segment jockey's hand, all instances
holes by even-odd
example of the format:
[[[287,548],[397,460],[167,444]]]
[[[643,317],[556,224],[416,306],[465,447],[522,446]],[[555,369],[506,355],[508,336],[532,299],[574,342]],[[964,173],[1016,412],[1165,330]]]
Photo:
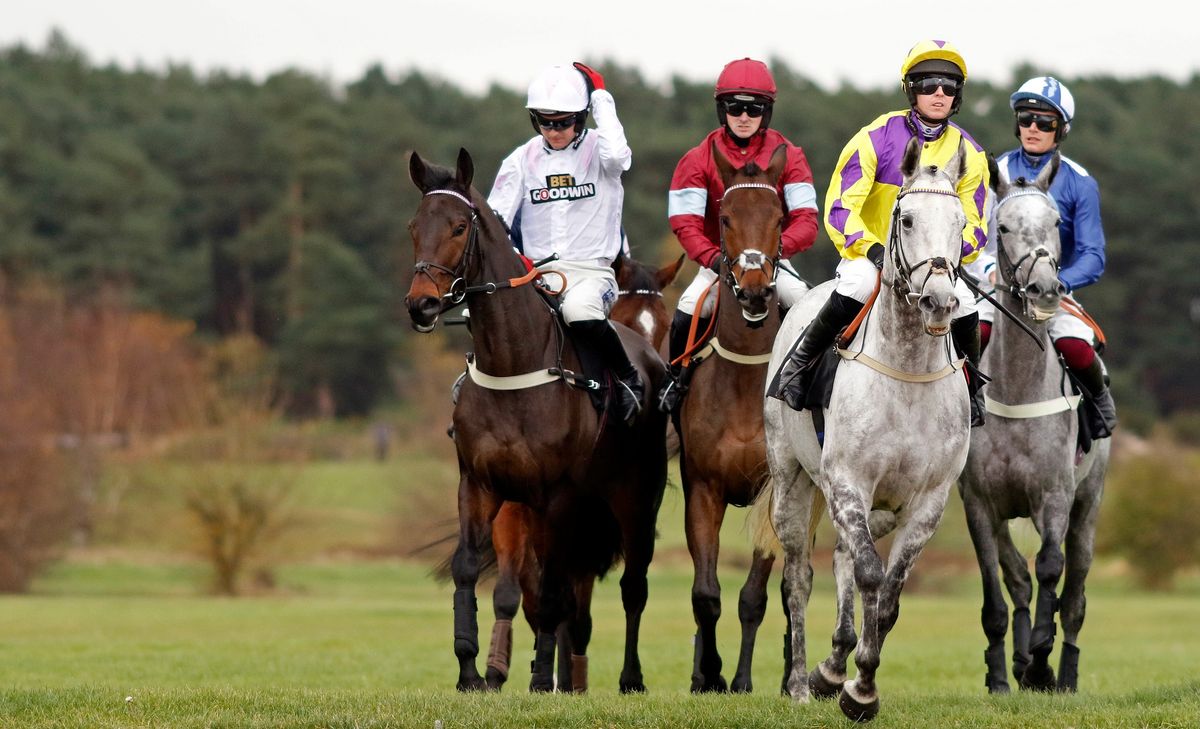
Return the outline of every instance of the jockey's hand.
[[[584,77],[587,85],[589,98],[594,90],[600,90],[605,88],[603,76],[598,72],[590,67],[580,62],[574,62],[573,65]]]
[[[878,270],[882,270],[884,263],[884,257],[885,249],[883,245],[879,243],[874,243],[866,250],[866,256]]]

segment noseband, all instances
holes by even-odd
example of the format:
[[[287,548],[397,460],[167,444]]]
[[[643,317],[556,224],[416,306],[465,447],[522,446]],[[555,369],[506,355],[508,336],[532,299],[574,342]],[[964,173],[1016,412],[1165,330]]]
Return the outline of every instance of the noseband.
[[[939,256],[924,259],[914,264],[909,264],[903,246],[901,233],[899,201],[906,195],[919,193],[943,195],[958,198],[957,192],[922,187],[904,189],[898,194],[892,215],[891,233],[888,248],[892,255],[898,274],[897,278],[889,284],[897,296],[905,300],[911,305],[915,304],[930,277],[936,274],[944,274],[949,276],[952,284],[957,281],[957,269],[949,263],[945,257]],[[919,287],[914,289],[912,281],[915,271],[927,265],[929,270]]]
[[[724,280],[739,300],[743,298],[742,289],[739,278],[733,274],[733,265],[741,266],[743,273],[750,270],[763,270],[768,262],[771,267],[768,288],[775,289],[782,244],[777,247],[777,254],[771,258],[758,249],[746,249],[735,259],[730,258],[727,252],[723,226],[720,231],[720,251],[725,267]],[[778,197],[778,191],[775,186],[765,183],[748,182],[736,184],[727,188],[721,199],[722,206],[731,191],[743,189],[768,189]]]
[[[1023,255],[1014,264],[1004,245],[1003,236],[998,229],[996,233],[998,266],[1005,284],[997,284],[996,288],[1010,293],[1021,302],[1025,315],[1030,318],[1041,321],[1049,317],[1032,306],[1028,293],[1028,281],[1036,265],[1043,259],[1050,265],[1056,277],[1060,269],[1059,260],[1043,245],[1038,245]],[[997,203],[996,214],[1009,201],[1018,197],[1035,196],[1043,198],[1057,211],[1057,206],[1050,195],[1036,188],[1018,188],[1017,192],[1010,193]],[[1027,261],[1029,264],[1024,277],[1026,283],[1022,284],[1019,276]]]

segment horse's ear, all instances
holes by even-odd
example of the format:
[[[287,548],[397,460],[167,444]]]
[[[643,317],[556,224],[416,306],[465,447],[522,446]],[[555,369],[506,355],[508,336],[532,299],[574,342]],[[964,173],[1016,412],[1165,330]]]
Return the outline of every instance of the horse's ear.
[[[658,285],[660,291],[664,290],[676,277],[687,255],[682,253],[673,264],[669,264],[659,269],[656,274]]]
[[[428,168],[415,150],[410,153],[409,168],[410,178],[419,190],[423,193],[428,191],[429,187],[426,181]]]
[[[998,192],[998,186],[1001,181],[998,164],[993,154],[987,152],[986,156],[989,179],[989,186],[994,192]]]
[[[776,184],[782,175],[787,165],[787,145],[782,143],[774,150],[766,173],[771,184]]]
[[[460,148],[457,160],[456,179],[457,183],[464,189],[470,190],[474,170],[472,158],[465,148]]]
[[[620,277],[625,265],[626,255],[621,251],[614,259],[611,265],[612,270],[614,271],[614,275],[620,284]]]
[[[711,145],[711,152],[715,163],[720,174],[725,187],[729,187],[734,176],[737,171],[729,161],[718,148],[715,140]]]
[[[1036,179],[1035,184],[1043,193],[1048,191],[1061,165],[1061,153],[1056,150],[1050,159],[1048,163],[1039,174]]]
[[[967,162],[965,144],[964,140],[960,138],[958,146],[954,154],[946,164],[945,171],[952,181],[956,183],[965,175],[967,167]]]
[[[920,158],[922,148],[922,144],[918,138],[912,137],[906,146],[901,163],[901,172],[903,177],[906,181],[912,178],[916,173]]]

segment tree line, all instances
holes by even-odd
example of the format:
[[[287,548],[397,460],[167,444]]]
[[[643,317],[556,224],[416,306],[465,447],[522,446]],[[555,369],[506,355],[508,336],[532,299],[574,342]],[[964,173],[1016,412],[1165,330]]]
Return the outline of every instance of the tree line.
[[[407,365],[410,332],[400,305],[413,262],[406,226],[419,201],[407,177],[407,155],[412,149],[434,162],[450,165],[461,145],[475,157],[478,185],[486,190],[503,157],[531,134],[522,90],[494,85],[482,94],[470,94],[424,70],[395,76],[376,65],[345,86],[293,69],[259,80],[231,73],[198,74],[184,64],[159,71],[95,65],[61,33],[54,33],[40,50],[21,45],[0,49],[0,301],[28,284],[53,282],[71,302],[119,292],[132,307],[191,322],[206,339],[254,336],[266,344],[277,375],[278,397],[292,413],[363,414],[392,395],[392,372]],[[1200,359],[1200,250],[1196,211],[1200,209],[1200,75],[1181,83],[1163,78],[1065,77],[1079,111],[1063,150],[1100,182],[1108,251],[1108,272],[1080,297],[1108,334],[1108,364],[1123,414],[1145,423],[1200,403],[1200,385],[1192,373]],[[651,84],[635,68],[600,62],[635,156],[626,178],[624,222],[636,258],[665,262],[679,251],[666,223],[666,194],[675,163],[717,123],[710,83],[675,78]],[[837,154],[857,129],[882,113],[906,105],[900,90],[823,89],[778,59],[772,60],[779,91],[772,125],[806,150],[822,205]],[[958,122],[995,155],[1016,146],[1007,96],[1023,79],[1055,70],[1025,65],[1014,68],[1010,85],[970,80]],[[792,261],[813,282],[831,277],[837,253],[822,230],[815,246]]]

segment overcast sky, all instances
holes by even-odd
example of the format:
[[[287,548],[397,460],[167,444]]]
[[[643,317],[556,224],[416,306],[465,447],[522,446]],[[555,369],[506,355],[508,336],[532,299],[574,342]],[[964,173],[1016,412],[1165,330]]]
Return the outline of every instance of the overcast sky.
[[[1028,62],[1041,71],[1071,77],[1106,73],[1123,77],[1159,74],[1182,81],[1200,72],[1200,13],[1189,3],[1172,2],[1181,10],[1167,11],[1167,0],[1074,2],[1070,0],[1014,0],[1006,2],[831,0],[821,3],[792,0],[657,2],[653,0],[533,1],[487,0],[188,0],[16,0],[0,16],[0,46],[19,42],[41,49],[51,28],[59,28],[95,62],[162,69],[168,61],[185,62],[203,73],[217,68],[249,73],[258,79],[292,65],[341,83],[358,78],[367,66],[378,61],[393,76],[414,67],[453,81],[469,91],[483,91],[492,82],[522,90],[537,70],[550,63],[607,59],[640,69],[650,82],[665,81],[673,72],[696,80],[713,80],[726,61],[743,56],[783,59],[793,70],[829,89],[846,80],[863,89],[894,85],[901,59],[915,41],[929,37],[950,40],[962,50],[972,76],[1008,85],[1015,65]]]

